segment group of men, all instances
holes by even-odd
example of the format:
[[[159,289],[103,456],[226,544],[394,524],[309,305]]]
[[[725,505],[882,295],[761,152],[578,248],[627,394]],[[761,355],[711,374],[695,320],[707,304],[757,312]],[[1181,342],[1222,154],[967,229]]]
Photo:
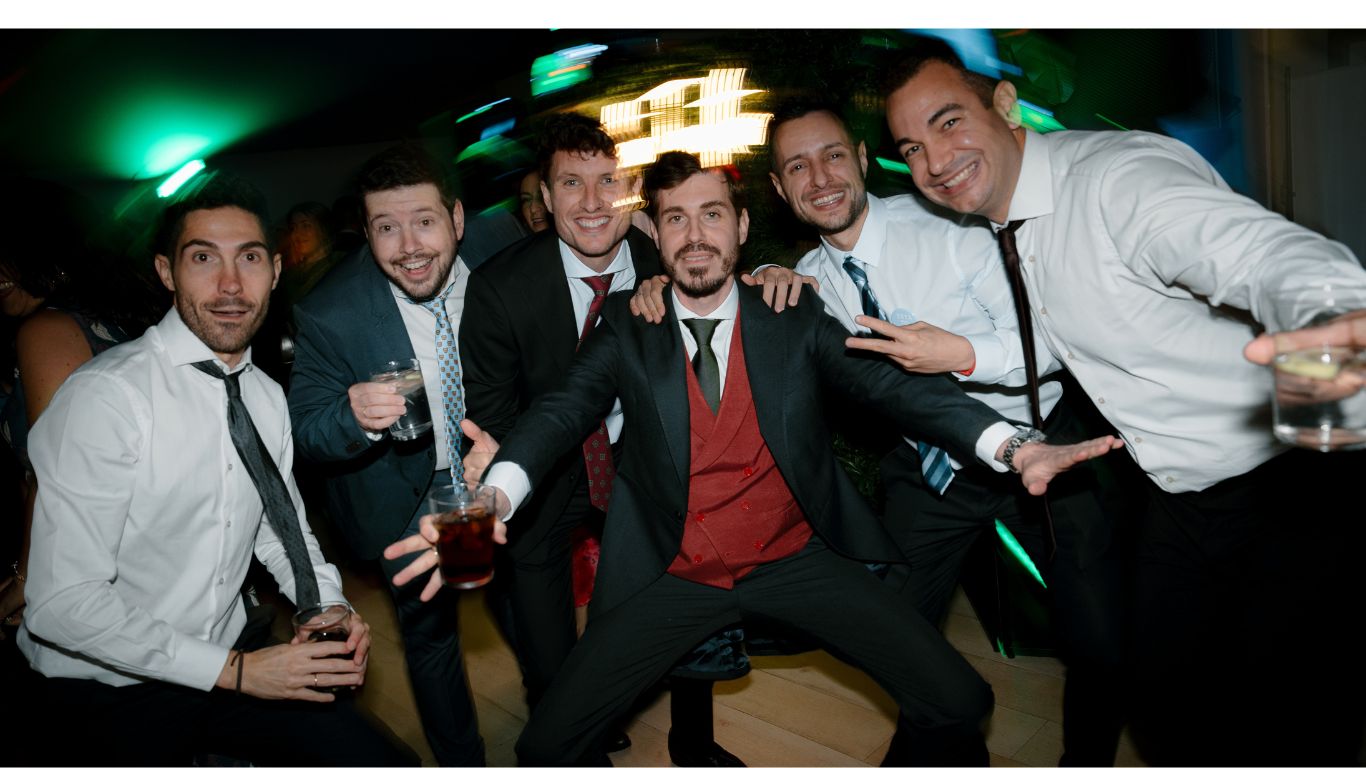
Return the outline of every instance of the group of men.
[[[353,612],[347,641],[269,645],[247,636],[240,590],[253,551],[299,606],[343,600],[338,575],[319,553],[291,475],[294,448],[323,470],[327,513],[356,555],[384,558],[424,732],[440,764],[481,765],[485,756],[462,663],[454,592],[415,578],[436,564],[424,499],[433,488],[478,478],[497,489],[509,627],[533,712],[516,750],[524,764],[603,763],[634,700],[700,643],[724,628],[756,622],[798,631],[868,672],[902,708],[887,763],[983,764],[991,689],[936,630],[969,543],[999,520],[1015,532],[1048,577],[1067,665],[1064,762],[1108,765],[1126,718],[1159,762],[1350,762],[1363,719],[1350,676],[1333,676],[1290,620],[1309,612],[1345,641],[1339,586],[1354,525],[1293,503],[1306,479],[1342,471],[1345,458],[1281,451],[1259,415],[1268,402],[1250,323],[1220,309],[1236,306],[1268,326],[1274,288],[1317,280],[1366,284],[1353,254],[1237,195],[1187,146],[1146,133],[1033,133],[1020,126],[1013,88],[968,71],[948,52],[933,48],[888,74],[887,122],[924,198],[866,193],[867,152],[831,107],[798,103],[776,114],[769,140],[774,190],[822,240],[797,266],[819,296],[782,268],[736,278],[750,219],[738,178],[670,152],[639,176],[620,167],[611,139],[592,119],[562,114],[546,122],[537,171],[550,227],[489,257],[460,248],[467,218],[436,163],[409,145],[380,152],[358,174],[368,246],[338,265],[294,310],[298,336],[288,398],[251,364],[248,348],[280,272],[255,194],[221,178],[167,210],[155,265],[176,304],[157,328],[73,373],[29,438],[39,485],[21,648],[42,675],[50,712],[79,713],[100,761],[172,762],[203,752],[300,763],[407,763],[414,756],[324,688],[362,684],[369,641],[365,622]],[[823,405],[830,392],[875,410],[906,438],[883,462],[887,509],[876,516],[836,464]],[[405,408],[393,385],[369,380],[382,363],[418,359],[433,414],[431,439],[399,442],[386,433]],[[601,558],[586,631],[575,632],[570,561],[573,529],[595,519],[602,525]],[[709,710],[695,710],[669,748],[677,764],[741,764],[711,738]],[[634,228],[629,200],[643,187],[653,233]],[[149,735],[134,724],[150,714],[184,726]],[[1137,527],[1132,581],[1120,529]]]

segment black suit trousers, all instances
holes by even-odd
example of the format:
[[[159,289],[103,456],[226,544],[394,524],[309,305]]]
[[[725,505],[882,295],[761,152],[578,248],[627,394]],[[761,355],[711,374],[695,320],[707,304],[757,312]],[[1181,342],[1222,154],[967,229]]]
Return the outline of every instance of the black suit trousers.
[[[994,704],[990,688],[937,631],[858,562],[841,557],[814,540],[800,553],[759,567],[727,590],[691,582],[666,574],[613,609],[596,614],[549,690],[534,711],[516,747],[522,765],[600,763],[606,757],[592,752],[603,730],[620,717],[643,691],[669,671],[677,658],[719,629],[746,620],[763,619],[804,632],[844,660],[859,666],[892,695],[913,727],[915,758],[925,764],[985,763],[987,757],[979,726]]]
[[[1296,449],[1202,491],[1171,494],[1149,482],[1148,504],[1139,529],[1135,601],[1136,708],[1132,732],[1141,754],[1150,764],[1301,765],[1359,765],[1366,712],[1361,693],[1366,674],[1355,656],[1362,637],[1360,548],[1366,533],[1366,515],[1360,499],[1360,480],[1366,473],[1366,454],[1348,452],[1326,455]]]
[[[394,560],[379,559],[380,566],[391,592],[402,635],[407,669],[425,735],[439,764],[445,766],[480,766],[485,764],[484,745],[479,733],[476,714],[463,665],[458,616],[460,590],[443,588],[430,602],[420,601],[420,593],[428,581],[424,578],[415,579],[402,587],[393,586],[392,578],[418,555],[413,554]],[[415,513],[402,537],[418,533],[418,521],[426,511],[425,503]],[[450,482],[450,474],[442,471],[433,483]]]
[[[1123,451],[1078,467],[1054,481],[1049,492],[1057,549],[1050,560],[1040,499],[1027,495],[1017,475],[974,465],[959,471],[942,497],[925,483],[917,450],[904,442],[882,462],[882,477],[888,496],[883,520],[908,559],[908,565],[893,565],[888,577],[931,623],[941,625],[968,551],[979,535],[994,535],[995,521],[1001,520],[1026,550],[1047,583],[1057,640],[1068,669],[1064,695],[1064,764],[1112,765],[1123,723],[1128,538],[1124,532],[1132,515],[1137,470]],[[1107,433],[1109,427],[1087,411],[1085,402],[1072,407],[1070,392],[1055,408],[1045,426],[1051,443],[1073,442]]]

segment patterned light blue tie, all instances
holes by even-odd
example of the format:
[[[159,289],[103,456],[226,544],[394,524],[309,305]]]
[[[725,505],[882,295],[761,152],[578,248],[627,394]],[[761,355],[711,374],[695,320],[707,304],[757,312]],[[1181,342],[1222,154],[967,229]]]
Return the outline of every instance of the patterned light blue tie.
[[[447,297],[455,286],[455,281],[437,296],[420,304],[435,316],[435,349],[440,379],[442,396],[442,410],[445,417],[447,449],[452,477],[457,484],[462,483],[464,473],[463,462],[459,451],[461,431],[459,426],[465,415],[462,379],[458,346],[445,302]]]
[[[943,449],[920,440],[916,445],[921,458],[922,472],[928,484],[940,495],[944,493],[954,477],[954,473],[947,454]],[[864,314],[886,321],[888,317],[882,309],[871,289],[862,262],[851,255],[846,255],[843,267],[859,291]]]

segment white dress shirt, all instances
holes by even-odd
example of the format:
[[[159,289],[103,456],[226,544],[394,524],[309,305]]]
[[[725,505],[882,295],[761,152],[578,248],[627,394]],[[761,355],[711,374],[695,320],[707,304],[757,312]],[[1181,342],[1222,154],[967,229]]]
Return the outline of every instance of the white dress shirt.
[[[826,309],[853,334],[867,332],[853,320],[864,311],[860,291],[843,267],[846,255],[861,261],[873,294],[893,325],[904,325],[922,321],[965,338],[972,345],[976,363],[970,375],[952,374],[966,393],[1015,422],[1031,423],[1027,378],[1014,303],[997,242],[988,227],[965,225],[963,218],[932,210],[911,194],[882,199],[869,194],[866,218],[853,252],[842,251],[822,236],[822,245],[806,254],[797,264],[794,271],[818,279]],[[1040,381],[1041,412],[1046,419],[1061,397],[1062,385],[1055,380]],[[1036,341],[1037,369],[1041,377],[1062,369],[1042,341]],[[950,459],[955,470],[962,464]]]
[[[576,337],[582,332],[594,294],[593,290],[581,278],[613,275],[608,294],[634,290],[636,277],[628,241],[622,239],[616,257],[603,272],[595,272],[577,258],[562,239],[558,241],[559,251],[567,279],[575,316]],[[615,443],[620,439],[623,420],[621,403],[619,399],[614,402],[612,409],[604,420],[608,431],[610,442]]]
[[[390,287],[422,374],[432,418],[432,428],[436,457],[435,470],[449,469],[451,463],[446,441],[447,429],[442,410],[444,406],[439,364],[436,358],[435,315],[420,304],[416,304],[396,285],[390,282]],[[445,306],[452,326],[451,330],[458,345],[460,323],[468,281],[469,269],[457,254],[450,275],[441,290],[454,283],[454,287],[445,299]],[[385,433],[366,433],[374,440],[382,439]],[[463,379],[461,385],[463,400]]]
[[[142,337],[97,356],[69,376],[33,429],[28,442],[39,485],[32,528],[30,564],[26,589],[28,606],[17,642],[36,670],[49,677],[90,679],[117,686],[155,679],[203,690],[212,688],[232,646],[246,623],[241,590],[253,552],[265,564],[287,597],[295,596],[293,569],[275,530],[263,520],[263,503],[232,442],[227,424],[227,391],[223,382],[192,367],[194,362],[219,359],[188,328],[174,308]],[[339,574],[324,558],[306,522],[303,503],[292,476],[293,448],[287,406],[281,387],[251,364],[249,350],[239,365],[241,394],[264,444],[286,482],[301,523],[323,601],[343,601]]]
[[[1226,308],[1244,309],[1275,331],[1270,297],[1277,288],[1326,282],[1366,285],[1366,272],[1347,248],[1295,224],[1230,190],[1212,167],[1183,142],[1146,132],[1060,132],[1028,135],[1008,220],[1027,220],[1015,234],[1037,334],[1075,377],[1105,417],[1120,431],[1136,461],[1159,487],[1170,492],[1197,491],[1248,471],[1286,449],[1273,439],[1269,422],[1272,373],[1243,359],[1242,347],[1255,336],[1255,327]]]

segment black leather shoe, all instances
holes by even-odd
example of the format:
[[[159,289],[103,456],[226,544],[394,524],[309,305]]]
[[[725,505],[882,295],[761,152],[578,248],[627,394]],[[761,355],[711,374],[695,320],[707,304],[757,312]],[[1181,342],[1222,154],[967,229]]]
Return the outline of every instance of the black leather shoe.
[[[631,740],[627,734],[619,728],[614,728],[603,735],[603,750],[608,753],[618,752],[630,748],[632,744]]]
[[[744,768],[745,763],[713,741],[705,745],[676,746],[670,743],[669,753],[672,763],[680,768],[701,767],[721,767]]]

